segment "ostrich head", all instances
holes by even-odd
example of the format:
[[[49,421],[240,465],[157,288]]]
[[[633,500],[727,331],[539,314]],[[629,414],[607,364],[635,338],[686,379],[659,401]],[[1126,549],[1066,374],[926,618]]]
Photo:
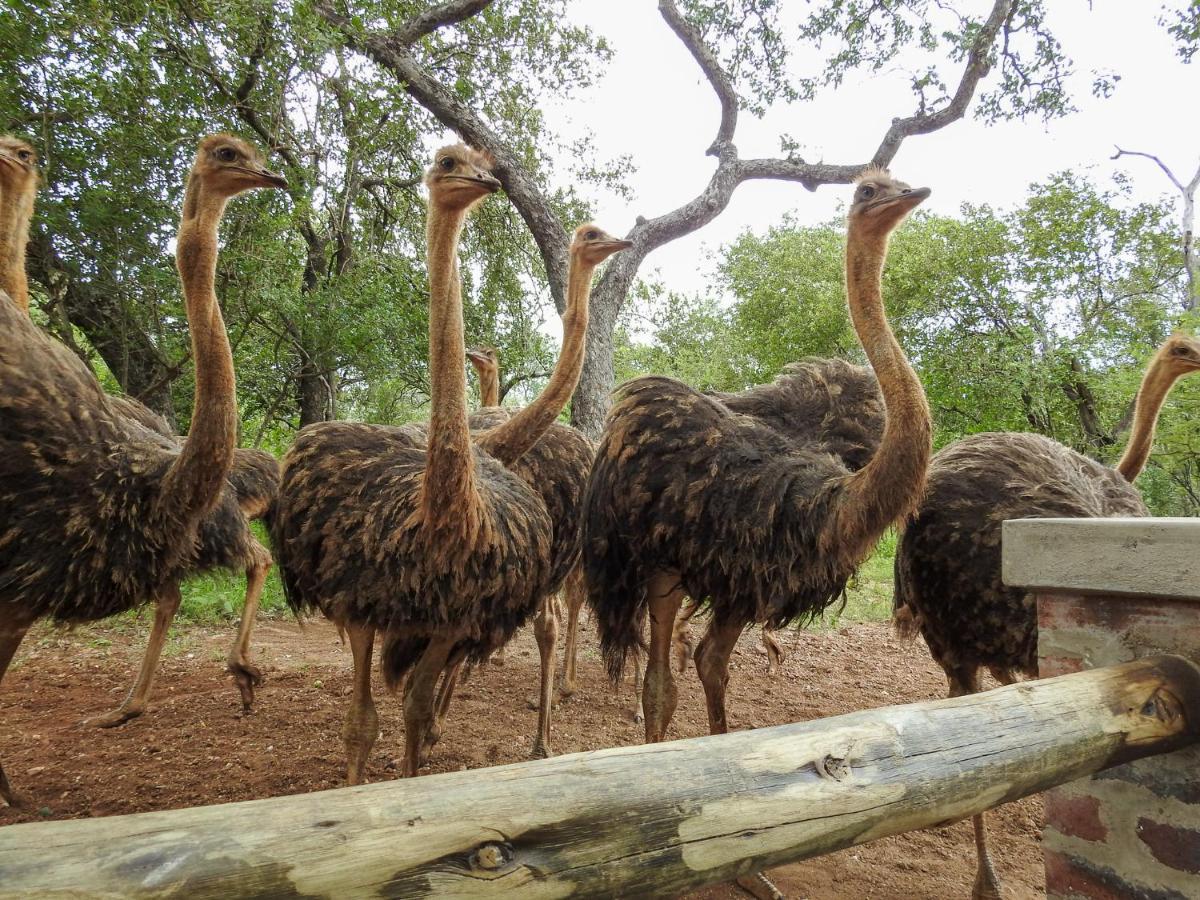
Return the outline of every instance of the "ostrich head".
[[[1165,341],[1158,351],[1158,355],[1168,372],[1176,377],[1181,377],[1195,372],[1200,371],[1200,340],[1190,335],[1179,333],[1175,333]]]
[[[495,348],[485,346],[468,348],[466,354],[471,363],[480,377],[489,374],[498,372],[498,353]]]
[[[228,134],[215,134],[204,137],[200,142],[192,174],[203,180],[207,188],[218,194],[230,196],[255,188],[287,188],[287,182],[284,177],[268,169],[258,151],[243,140]]]
[[[848,216],[848,222],[851,227],[870,233],[887,234],[899,225],[907,215],[931,194],[930,188],[912,188],[907,184],[892,177],[886,169],[870,166],[856,180],[856,188]]]
[[[435,155],[434,163],[426,173],[425,182],[430,192],[430,200],[448,210],[466,211],[485,197],[495,192],[501,187],[500,182],[490,173],[493,162],[491,155],[460,144],[443,147]]]
[[[31,145],[25,141],[9,135],[1,135],[0,140],[0,178],[11,187],[20,190],[31,188],[38,177],[38,165],[37,154]]]
[[[614,253],[628,248],[633,245],[631,241],[616,238],[592,223],[586,223],[576,228],[569,252],[587,265],[595,266]]]

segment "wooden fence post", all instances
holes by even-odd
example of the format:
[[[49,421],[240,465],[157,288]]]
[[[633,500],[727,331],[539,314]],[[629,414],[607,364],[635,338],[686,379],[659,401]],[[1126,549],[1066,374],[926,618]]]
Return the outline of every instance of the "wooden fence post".
[[[1004,574],[1007,584],[1031,588],[1038,603],[1040,668],[1042,676],[1053,676],[1163,653],[1178,653],[1200,662],[1200,519],[1126,519],[1070,520],[1015,520],[1004,524]],[[1046,821],[1043,844],[1049,899],[1086,898],[1200,898],[1200,750],[1193,748],[1141,760],[1051,790],[1046,797]]]

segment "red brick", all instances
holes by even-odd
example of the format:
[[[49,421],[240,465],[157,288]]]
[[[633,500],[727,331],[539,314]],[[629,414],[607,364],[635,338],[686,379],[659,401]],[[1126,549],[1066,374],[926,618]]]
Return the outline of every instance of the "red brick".
[[[1069,795],[1061,791],[1050,791],[1045,796],[1045,817],[1047,826],[1055,828],[1060,833],[1090,841],[1106,841],[1108,836],[1108,830],[1100,816],[1100,803],[1097,798],[1087,795]]]
[[[1157,822],[1140,816],[1137,829],[1138,836],[1159,862],[1173,869],[1193,874],[1200,874],[1200,831]]]
[[[1044,849],[1044,856],[1047,896],[1054,897],[1086,898],[1090,900],[1125,900],[1132,895],[1121,890],[1121,886],[1108,884],[1084,870],[1082,862],[1047,849]]]
[[[1050,630],[1063,627],[1073,627],[1088,623],[1088,615],[1086,607],[1081,604],[1088,602],[1078,596],[1055,594],[1039,594],[1037,598],[1038,610],[1038,624],[1040,630]]]

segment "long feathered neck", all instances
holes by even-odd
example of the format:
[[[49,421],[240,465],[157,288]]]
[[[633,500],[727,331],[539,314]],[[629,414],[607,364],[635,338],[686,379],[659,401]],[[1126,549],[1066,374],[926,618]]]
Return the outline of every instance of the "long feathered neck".
[[[931,419],[924,391],[887,322],[881,292],[882,271],[887,249],[888,233],[863,233],[852,222],[847,234],[846,261],[847,294],[853,325],[879,382],[886,406],[887,420],[880,447],[866,466],[846,479],[831,529],[824,534],[826,549],[855,564],[865,557],[884,530],[897,519],[911,512],[923,492],[931,448]]]
[[[28,312],[29,299],[25,260],[29,227],[33,212],[36,182],[33,178],[27,186],[13,185],[7,178],[0,181],[0,288],[10,296],[19,308]]]
[[[431,379],[431,415],[421,508],[425,526],[438,529],[453,523],[469,531],[477,503],[473,455],[468,424],[463,307],[457,257],[460,236],[467,210],[447,210],[431,199],[427,225],[427,258],[430,293],[429,335]]]
[[[236,444],[238,416],[232,355],[214,286],[218,249],[218,227],[227,198],[205,190],[203,180],[192,174],[188,182],[176,251],[177,268],[182,282],[195,366],[194,410],[190,430],[179,456],[166,476],[161,497],[184,516],[201,516],[214,505],[231,463]]]
[[[485,371],[479,371],[481,398],[481,407],[494,407],[500,404],[500,382],[498,369],[490,367]]]
[[[563,344],[554,370],[546,386],[534,401],[506,422],[482,436],[479,443],[484,450],[505,465],[515,462],[539,440],[565,407],[576,387],[583,365],[592,277],[596,266],[583,261],[577,252],[571,255],[568,277],[567,307],[563,317]]]
[[[1166,357],[1159,352],[1154,358],[1146,370],[1137,395],[1134,418],[1129,441],[1116,467],[1117,471],[1131,484],[1142,471],[1151,452],[1159,414],[1172,387],[1180,374],[1171,370]]]

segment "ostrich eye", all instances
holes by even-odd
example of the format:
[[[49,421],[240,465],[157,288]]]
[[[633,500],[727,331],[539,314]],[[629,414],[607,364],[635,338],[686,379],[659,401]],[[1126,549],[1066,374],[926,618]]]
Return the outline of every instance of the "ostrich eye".
[[[232,162],[237,158],[237,154],[232,148],[226,147],[221,147],[216,154],[218,159],[224,162]]]
[[[31,151],[23,149],[20,149],[17,154],[19,159],[23,161],[29,161],[33,155]]]
[[[870,199],[876,195],[876,188],[871,185],[862,185],[859,190],[859,194],[862,199]]]
[[[450,157],[443,157],[439,162],[440,167],[445,171],[449,171],[453,169],[455,165],[454,160]]]
[[[585,233],[585,239],[590,240],[595,240],[599,237],[598,232],[594,230],[591,230]]]

